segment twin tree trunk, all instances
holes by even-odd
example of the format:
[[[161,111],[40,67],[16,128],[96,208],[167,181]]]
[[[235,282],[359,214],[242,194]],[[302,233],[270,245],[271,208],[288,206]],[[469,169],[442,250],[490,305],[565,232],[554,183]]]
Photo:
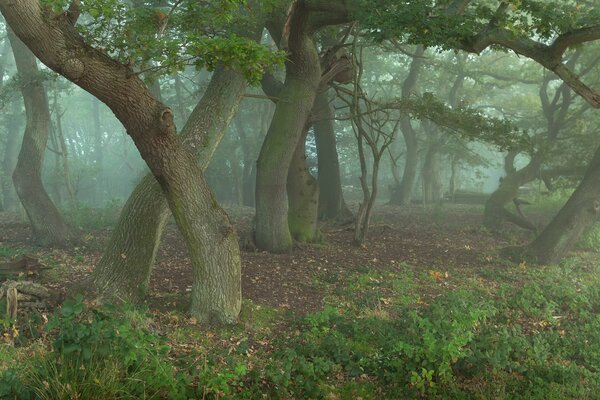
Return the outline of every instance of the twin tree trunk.
[[[136,187],[126,203],[111,237],[110,241],[92,275],[92,280],[96,289],[103,295],[123,298],[132,301],[138,301],[144,298],[147,291],[151,272],[164,229],[171,212],[159,185],[152,175],[148,174]],[[224,134],[227,126],[237,109],[246,85],[244,78],[239,73],[219,68],[215,72],[203,97],[193,111],[181,133],[181,137],[191,150],[195,148],[201,169],[205,170]],[[238,297],[235,292],[227,295]]]
[[[13,173],[13,181],[18,196],[26,212],[31,225],[34,243],[45,246],[54,245],[64,246],[68,244],[72,238],[73,233],[49,197],[42,183],[42,173],[43,163],[51,122],[47,95],[43,84],[42,77],[38,69],[36,58],[31,52],[9,29],[8,33],[20,79],[20,87],[25,106],[27,121],[21,149],[16,166]]]
[[[219,207],[204,178],[195,156],[177,136],[171,109],[154,98],[148,89],[129,67],[112,59],[103,52],[85,44],[74,28],[69,13],[48,16],[37,0],[0,0],[0,10],[13,30],[46,65],[89,92],[108,105],[125,127],[164,193],[192,257],[193,281],[191,315],[202,321],[215,319],[222,322],[236,321],[241,305],[241,272],[239,248],[237,237],[225,212]],[[195,142],[192,147],[202,145]]]
[[[277,253],[289,251],[293,244],[288,221],[288,207],[287,186],[288,170],[298,143],[304,131],[307,119],[311,111],[318,88],[321,76],[319,57],[315,44],[308,34],[308,13],[302,2],[298,4],[292,16],[289,39],[289,57],[286,63],[286,76],[272,120],[257,161],[255,242],[259,249]]]

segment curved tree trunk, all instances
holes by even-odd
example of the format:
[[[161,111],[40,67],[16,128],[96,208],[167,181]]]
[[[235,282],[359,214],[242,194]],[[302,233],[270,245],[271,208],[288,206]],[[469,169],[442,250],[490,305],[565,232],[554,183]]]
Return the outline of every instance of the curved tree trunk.
[[[293,238],[300,242],[314,242],[320,240],[320,236],[318,228],[318,211],[319,187],[316,180],[308,170],[308,165],[306,161],[305,146],[307,132],[306,128],[297,145],[289,167],[287,182],[287,191],[289,208],[288,213],[288,221],[290,232]]]
[[[524,253],[534,258],[538,263],[557,263],[573,248],[584,232],[597,222],[600,214],[600,146],[596,152],[580,184],[564,206],[550,223],[532,243],[524,248]]]
[[[352,214],[344,201],[341,181],[339,164],[333,120],[333,113],[327,97],[327,91],[318,94],[315,100],[312,113],[316,120],[313,125],[314,129],[318,163],[319,206],[319,218],[325,220],[346,220],[352,218]]]
[[[17,163],[19,151],[19,143],[21,138],[20,131],[20,123],[21,107],[20,100],[12,100],[12,109],[7,121],[7,139],[5,144],[4,155],[2,163],[3,172],[2,187],[4,206],[7,211],[16,211],[18,202],[13,182],[11,178]]]
[[[9,37],[21,83],[20,87],[25,106],[27,121],[21,149],[16,166],[13,173],[13,180],[17,194],[27,214],[32,230],[34,242],[42,246],[56,245],[63,246],[68,244],[72,238],[72,232],[51,200],[43,186],[42,179],[43,162],[50,129],[50,115],[47,95],[39,74],[36,58],[24,44],[9,30]]]
[[[159,185],[152,175],[148,173],[136,187],[126,203],[111,237],[110,241],[92,275],[92,280],[95,287],[101,294],[118,297],[132,301],[140,301],[146,294],[152,268],[164,229],[171,212]],[[195,148],[201,169],[205,170],[224,134],[227,126],[236,111],[246,86],[244,78],[238,73],[218,67],[214,74],[204,96],[195,108],[181,132],[181,136],[191,149],[193,144],[201,144]]]
[[[286,252],[292,248],[292,238],[288,223],[287,177],[290,164],[298,142],[303,132],[306,121],[312,108],[320,80],[321,71],[318,53],[314,43],[308,32],[308,11],[304,9],[303,2],[298,2],[291,18],[289,41],[289,58],[286,64],[286,76],[269,129],[262,146],[257,163],[255,243],[259,249],[275,252]]]
[[[520,215],[514,214],[507,209],[506,205],[512,202],[517,198],[519,187],[536,179],[541,165],[542,160],[540,155],[536,153],[525,167],[520,170],[515,171],[512,164],[514,157],[507,157],[507,162],[511,163],[504,168],[508,171],[508,175],[502,179],[498,188],[491,195],[486,202],[484,210],[484,226],[492,230],[499,230],[504,222],[511,222],[525,229],[536,231],[537,227]]]
[[[405,141],[406,151],[404,169],[400,185],[391,192],[390,204],[403,205],[409,204],[411,200],[417,175],[418,165],[418,145],[417,136],[409,116],[403,113],[400,117],[400,127]],[[408,98],[415,91],[417,82],[423,62],[423,56],[425,52],[425,48],[420,45],[416,49],[409,73],[402,86],[402,98]]]
[[[108,105],[127,130],[160,186],[175,217],[176,222],[185,240],[192,259],[193,281],[191,314],[201,321],[216,320],[223,322],[236,321],[241,305],[241,277],[239,248],[237,237],[225,212],[219,207],[206,182],[195,157],[176,135],[172,110],[154,98],[146,86],[133,72],[130,67],[119,63],[100,51],[85,44],[74,28],[70,13],[48,16],[48,12],[42,12],[40,3],[36,0],[19,0],[9,3],[0,0],[0,10],[9,24],[39,58],[51,68],[91,93]],[[187,145],[192,146],[202,146],[201,142]]]

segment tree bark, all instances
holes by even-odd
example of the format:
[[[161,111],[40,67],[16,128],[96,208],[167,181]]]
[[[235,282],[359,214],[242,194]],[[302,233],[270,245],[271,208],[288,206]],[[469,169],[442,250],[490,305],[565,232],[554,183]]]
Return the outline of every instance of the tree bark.
[[[66,246],[73,238],[73,233],[46,192],[42,182],[42,172],[44,157],[50,129],[50,114],[47,95],[39,74],[36,58],[22,42],[9,29],[8,36],[12,47],[16,65],[21,81],[20,87],[25,106],[27,120],[21,149],[16,166],[13,173],[13,180],[17,194],[25,210],[31,225],[34,243],[44,246]]]
[[[306,127],[297,145],[289,167],[287,182],[287,191],[289,208],[288,213],[288,221],[290,232],[295,241],[307,243],[314,242],[320,240],[320,236],[318,228],[318,215],[319,187],[317,181],[308,170],[308,165],[306,161],[305,146],[306,138],[308,131]]]
[[[126,128],[164,193],[192,257],[193,282],[191,314],[200,321],[215,320],[222,322],[232,322],[236,320],[241,306],[241,278],[239,249],[237,237],[227,216],[217,203],[212,194],[193,155],[176,135],[172,110],[154,98],[146,86],[133,72],[130,67],[119,63],[101,51],[88,46],[77,33],[69,16],[64,14],[50,15],[48,10],[43,11],[38,0],[0,0],[0,10],[15,32],[45,64],[92,94],[109,106]],[[203,143],[190,143],[193,148]]]
[[[556,263],[563,259],[574,246],[585,231],[598,221],[598,216],[600,212],[600,146],[596,152],[580,184],[564,206],[550,223],[532,243],[524,248],[524,253],[532,257],[539,263],[547,264]]]
[[[269,129],[262,146],[257,163],[255,241],[258,248],[277,253],[289,251],[292,246],[292,238],[288,223],[287,177],[290,164],[298,142],[302,134],[316,95],[321,76],[321,71],[318,53],[315,45],[310,36],[308,13],[303,2],[298,2],[291,17],[288,43],[290,52],[286,67],[286,76]]]
[[[136,187],[126,203],[111,237],[110,241],[92,275],[92,280],[95,287],[101,294],[119,297],[131,301],[138,301],[144,298],[147,291],[152,268],[165,226],[171,213],[167,202],[157,182],[152,175],[148,173]],[[241,75],[218,67],[203,97],[195,108],[181,132],[181,137],[191,150],[197,153],[200,169],[205,170],[224,134],[227,126],[236,111],[246,86],[245,81]]]
[[[313,125],[314,129],[318,163],[319,207],[319,218],[323,220],[347,220],[352,218],[352,214],[344,201],[341,181],[339,164],[333,120],[333,113],[327,97],[327,92],[321,92],[316,97],[312,113],[315,120]]]

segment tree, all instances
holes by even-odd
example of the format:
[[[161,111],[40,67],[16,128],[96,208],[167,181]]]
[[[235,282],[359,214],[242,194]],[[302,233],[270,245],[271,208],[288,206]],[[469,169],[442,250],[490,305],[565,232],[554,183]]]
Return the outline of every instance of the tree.
[[[8,33],[20,81],[20,87],[25,106],[27,121],[21,149],[16,166],[13,173],[13,181],[19,198],[26,212],[32,228],[33,239],[36,243],[44,246],[53,245],[67,245],[74,237],[74,233],[66,223],[44,188],[42,181],[42,167],[51,123],[48,100],[46,90],[43,85],[43,76],[38,69],[36,58],[22,42],[9,29]]]
[[[74,27],[80,12],[78,1],[73,2],[65,13],[61,7],[58,13],[42,7],[37,0],[1,0],[0,10],[13,30],[45,64],[92,94],[107,105],[124,125],[161,188],[189,249],[193,266],[192,315],[202,321],[214,319],[223,322],[232,322],[236,320],[241,304],[240,260],[237,236],[226,214],[218,205],[206,183],[194,156],[177,136],[171,109],[154,98],[148,88],[129,66],[90,45],[75,31]],[[187,49],[205,62],[214,63],[216,54],[210,50],[211,40],[202,43],[210,48],[191,46]],[[239,41],[224,50],[220,42],[216,47],[222,51],[231,51],[233,47],[239,52]],[[145,44],[165,44],[162,37],[153,43],[151,34]],[[250,63],[255,68],[263,69],[262,64]],[[118,12],[112,9],[107,12]]]

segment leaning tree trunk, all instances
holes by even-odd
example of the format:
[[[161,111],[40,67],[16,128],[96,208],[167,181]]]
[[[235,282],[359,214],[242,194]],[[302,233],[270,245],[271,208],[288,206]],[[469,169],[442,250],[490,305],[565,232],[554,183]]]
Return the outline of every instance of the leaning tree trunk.
[[[318,94],[315,100],[312,113],[314,118],[316,119],[313,125],[314,129],[318,163],[319,209],[319,218],[325,220],[332,219],[346,220],[352,218],[352,214],[348,208],[344,200],[341,182],[340,171],[333,120],[333,113],[327,97],[327,91]]]
[[[241,307],[241,264],[237,236],[227,216],[215,200],[193,155],[177,136],[172,110],[154,98],[146,86],[127,65],[120,64],[105,53],[86,44],[74,28],[73,14],[67,13],[48,16],[49,11],[42,12],[41,5],[37,0],[22,0],[10,1],[0,0],[0,10],[8,23],[38,57],[52,69],[91,93],[108,105],[125,127],[163,191],[191,255],[193,280],[191,315],[201,321],[216,320],[223,322],[231,322],[236,320]],[[194,143],[197,147],[203,143]]]
[[[289,55],[286,64],[286,78],[280,93],[275,112],[261,149],[257,163],[255,243],[259,249],[275,252],[286,252],[292,248],[292,238],[288,223],[287,179],[289,166],[298,142],[303,132],[305,124],[313,105],[321,75],[321,71],[318,52],[313,41],[308,34],[308,12],[301,1],[292,16],[289,40]]]
[[[100,293],[135,301],[142,300],[147,291],[151,272],[164,229],[171,212],[159,185],[152,175],[148,174],[136,187],[125,205],[111,237],[110,241],[92,275],[93,284]],[[198,156],[200,167],[205,170],[224,134],[227,126],[237,109],[246,85],[244,78],[238,73],[218,67],[214,74],[204,96],[195,108],[181,132],[181,136],[188,147],[194,146]]]
[[[297,145],[289,167],[287,182],[287,191],[289,208],[288,213],[288,222],[291,235],[297,241],[307,243],[318,241],[320,238],[318,227],[318,213],[319,187],[316,180],[308,170],[308,165],[306,160],[305,147],[306,136],[308,132],[306,127]]]
[[[27,121],[21,149],[13,175],[13,180],[17,194],[25,210],[31,225],[34,242],[42,246],[56,245],[63,246],[68,244],[73,237],[71,230],[48,195],[43,185],[42,178],[43,161],[49,134],[50,124],[50,115],[47,95],[38,70],[36,58],[22,42],[9,30],[9,37],[21,83],[20,87],[25,106]]]
[[[596,152],[581,182],[573,194],[556,216],[534,241],[523,249],[525,254],[533,258],[538,262],[543,264],[556,263],[563,259],[574,246],[585,231],[598,221],[598,217],[600,213],[600,146]]]

